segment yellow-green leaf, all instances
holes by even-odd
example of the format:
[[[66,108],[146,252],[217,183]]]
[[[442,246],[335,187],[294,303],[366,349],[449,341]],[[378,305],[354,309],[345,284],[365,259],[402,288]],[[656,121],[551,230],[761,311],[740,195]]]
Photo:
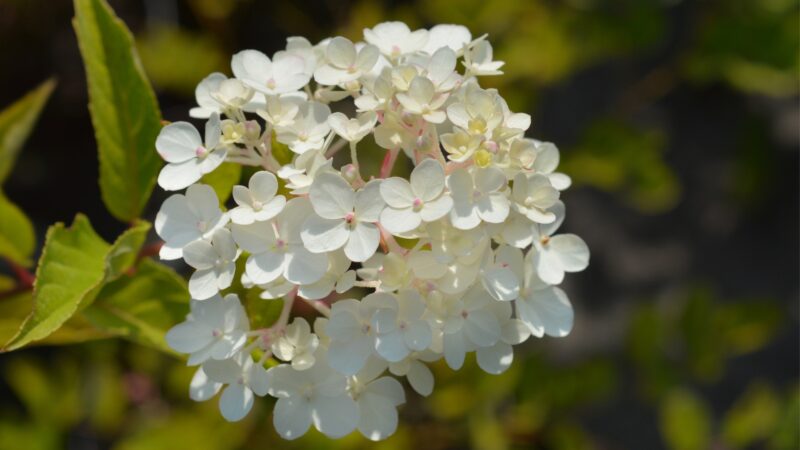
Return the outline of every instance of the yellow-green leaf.
[[[27,139],[41,112],[56,84],[55,80],[49,79],[5,109],[0,114],[0,185],[7,178],[24,143]]]
[[[62,222],[51,227],[48,231],[42,255],[39,262],[34,287],[34,308],[17,333],[5,346],[5,351],[17,349],[33,341],[39,340],[49,335],[57,329],[74,314],[85,297],[101,283],[105,277],[105,257],[110,247],[92,228],[87,218],[80,214],[75,217],[72,227],[66,229]]]
[[[32,264],[31,257],[35,249],[36,241],[33,225],[29,219],[17,206],[12,203],[0,192],[0,236],[0,256],[4,257],[18,264],[28,267]]]
[[[134,275],[121,277],[116,281],[108,284],[101,290],[93,304],[81,313],[98,328],[103,331],[141,344],[150,346],[164,351],[171,352],[164,339],[167,330],[177,323],[183,320],[188,310],[189,295],[185,280],[168,267],[145,258],[140,263]]]
[[[668,447],[675,450],[704,450],[710,447],[712,430],[711,415],[705,403],[690,391],[681,389],[675,389],[667,394],[660,406],[660,426],[662,435]]]
[[[153,145],[160,129],[161,115],[152,89],[145,75],[135,49],[131,33],[104,0],[75,0],[75,17],[73,21],[86,71],[90,101],[89,106],[97,142],[100,166],[100,184],[102,199],[111,213],[120,220],[127,222],[139,217],[152,192],[161,163]]]

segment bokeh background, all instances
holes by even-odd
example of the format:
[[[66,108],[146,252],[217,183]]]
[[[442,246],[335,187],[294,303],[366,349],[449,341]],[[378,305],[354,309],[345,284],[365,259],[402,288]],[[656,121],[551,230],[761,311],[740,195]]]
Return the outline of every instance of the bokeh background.
[[[472,361],[458,373],[436,364],[436,390],[428,399],[409,393],[397,435],[376,445],[357,435],[331,442],[315,432],[296,442],[281,441],[271,427],[270,399],[259,401],[252,415],[236,425],[223,422],[213,401],[197,405],[186,398],[191,371],[178,359],[122,341],[98,341],[67,347],[38,347],[0,356],[0,449],[264,449],[268,448],[491,449],[800,449],[798,205],[800,9],[796,0],[597,0],[539,1],[505,0],[335,1],[111,0],[111,5],[135,34],[140,55],[168,120],[187,120],[195,84],[212,70],[228,72],[230,54],[248,47],[271,53],[283,48],[287,36],[302,35],[315,42],[334,33],[358,40],[362,28],[389,19],[404,20],[414,28],[452,22],[468,26],[476,36],[488,32],[498,59],[506,61],[505,76],[484,79],[487,86],[499,88],[513,110],[532,114],[531,137],[556,142],[562,152],[562,168],[576,183],[564,196],[569,207],[565,228],[584,237],[593,252],[589,270],[567,278],[567,288],[577,313],[574,331],[568,338],[532,340],[518,348],[512,369],[500,376],[484,375]],[[52,75],[59,83],[4,190],[35,222],[40,244],[47,226],[85,211],[102,236],[111,239],[124,229],[103,208],[97,184],[97,162],[83,69],[71,24],[72,4],[65,0],[0,0],[0,108]],[[149,208],[151,218],[164,195],[157,193]]]

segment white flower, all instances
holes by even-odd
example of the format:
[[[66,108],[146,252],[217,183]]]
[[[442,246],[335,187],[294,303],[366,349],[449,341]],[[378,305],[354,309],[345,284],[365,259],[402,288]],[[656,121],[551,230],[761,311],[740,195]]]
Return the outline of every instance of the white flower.
[[[246,334],[249,329],[249,323],[245,312],[236,294],[230,294],[224,297],[217,295],[208,300],[202,301],[192,300],[190,304],[191,311],[186,320],[170,329],[166,336],[166,340],[169,346],[178,352],[190,354],[188,365],[194,365],[199,364],[209,359],[228,359],[237,353],[244,345],[246,341]]]
[[[356,46],[348,39],[341,37],[335,37],[327,44],[326,55],[328,63],[317,68],[314,73],[314,80],[323,85],[342,85],[358,79],[373,68],[380,54],[378,48],[372,45],[366,45],[357,51]]]
[[[448,47],[444,47],[437,50],[431,55],[418,54],[409,59],[411,63],[418,66],[423,74],[432,82],[435,88],[436,92],[446,92],[451,90],[458,86],[462,78],[455,70],[457,57],[455,52]],[[408,75],[417,75],[409,70]]]
[[[414,352],[401,361],[389,364],[389,371],[396,376],[405,376],[412,388],[421,395],[427,396],[432,393],[434,385],[434,377],[429,367],[421,361],[431,362],[441,359],[441,355],[430,351],[423,352]]]
[[[203,370],[202,366],[199,366],[192,378],[189,391],[191,399],[198,402],[208,400],[216,395],[220,391],[224,384],[209,379]]]
[[[254,362],[250,356],[240,353],[236,358],[221,360],[211,360],[203,363],[203,370],[209,380],[223,384],[228,385],[223,391],[219,401],[219,408],[222,415],[225,419],[231,422],[239,421],[247,415],[251,409],[254,401],[253,395],[263,396],[267,394],[269,380],[266,371],[262,365]]]
[[[415,229],[423,222],[435,222],[449,213],[453,205],[453,200],[445,191],[445,179],[444,170],[440,163],[432,159],[426,159],[414,168],[410,176],[410,183],[404,179],[395,177],[384,180],[380,187],[380,193],[387,206],[381,213],[380,218],[381,223],[384,228],[394,234],[407,232]]]
[[[549,142],[544,142],[531,139],[536,149],[536,157],[533,163],[533,168],[538,172],[547,175],[552,185],[560,191],[567,189],[571,184],[571,178],[566,174],[554,172],[559,163],[560,157],[558,149],[555,145]]]
[[[269,394],[278,399],[275,405],[273,420],[275,428],[283,438],[292,440],[304,435],[313,422],[316,429],[331,438],[343,437],[355,429],[359,420],[357,405],[347,393],[347,382],[345,377],[329,368],[323,356],[308,370],[298,371],[286,364],[275,366],[267,371],[269,379]]]
[[[497,95],[479,88],[475,84],[470,84],[465,88],[462,101],[452,103],[447,108],[448,119],[456,126],[471,134],[490,138],[494,129],[502,124],[504,119],[502,103]]]
[[[501,337],[502,327],[492,308],[495,304],[508,306],[508,303],[494,301],[479,285],[469,290],[462,298],[450,301],[447,307],[447,314],[443,319],[443,345],[445,360],[452,369],[457,370],[462,366],[467,352],[482,347],[494,346]]]
[[[247,275],[256,284],[268,283],[282,276],[294,284],[309,284],[318,281],[325,274],[328,264],[327,260],[306,250],[300,238],[300,226],[311,213],[311,208],[307,199],[295,198],[287,203],[285,208],[274,221],[264,222],[255,222],[249,225],[232,225],[233,238],[241,248],[251,254],[245,265]]]
[[[265,107],[256,111],[259,116],[265,119],[266,122],[276,127],[284,127],[291,126],[299,112],[301,107],[307,100],[307,95],[302,92],[293,92],[277,96],[267,96]]]
[[[357,192],[338,174],[330,172],[320,174],[313,183],[309,195],[316,215],[312,215],[303,225],[301,235],[303,242],[310,251],[317,253],[329,252],[343,247],[347,257],[356,262],[364,261],[374,254],[379,244],[380,232],[376,224],[384,205],[379,192],[380,182],[376,180],[370,182]]]
[[[325,139],[330,130],[327,119],[331,112],[329,107],[321,103],[312,101],[303,103],[300,106],[299,111],[293,122],[289,125],[276,127],[278,141],[289,146],[293,152],[300,154],[313,150],[321,149]]]
[[[552,186],[549,179],[545,176],[540,174],[532,174],[518,173],[514,178],[514,183],[512,191],[513,206],[515,210],[524,215],[529,219],[534,222],[546,224],[554,222],[556,218],[555,214],[548,210],[559,200],[559,191]]]
[[[276,176],[266,171],[259,171],[250,178],[248,188],[239,185],[233,186],[232,195],[234,200],[238,206],[230,211],[231,221],[236,224],[247,225],[257,221],[265,221],[271,219],[281,212],[287,202],[283,195],[276,195],[278,187]]]
[[[499,75],[504,74],[500,69],[505,63],[501,61],[493,61],[493,50],[491,44],[485,40],[479,40],[467,50],[464,56],[464,65],[472,74],[480,76]]]
[[[321,279],[313,283],[300,286],[298,288],[297,294],[302,297],[311,300],[317,300],[325,298],[336,288],[339,293],[340,284],[342,288],[350,289],[347,285],[348,281],[342,279],[347,278],[346,273],[351,265],[351,261],[347,257],[342,250],[338,250],[320,256],[328,258],[328,269]]]
[[[181,258],[184,247],[195,240],[210,238],[216,230],[226,225],[229,219],[228,215],[220,210],[218,197],[212,188],[206,185],[192,185],[187,189],[186,194],[175,194],[169,197],[161,206],[155,220],[155,229],[157,233],[165,242],[159,252],[161,259],[170,260]]]
[[[315,362],[314,354],[319,345],[319,340],[317,336],[311,332],[310,326],[306,320],[302,318],[296,318],[292,324],[288,325],[278,339],[272,344],[271,348],[274,355],[280,359],[287,362],[291,362],[291,366],[296,370],[301,371],[311,368]]]
[[[286,185],[293,195],[306,195],[317,174],[332,170],[332,159],[326,158],[320,150],[312,150],[295,157],[293,163],[282,166],[278,171],[278,176],[288,181]]]
[[[456,228],[466,230],[474,228],[483,221],[491,223],[501,223],[506,219],[509,213],[509,202],[506,194],[503,190],[506,186],[506,179],[503,172],[496,168],[491,167],[487,168],[476,168],[470,172],[466,169],[458,169],[447,177],[447,186],[452,195],[454,204],[450,214],[451,222]]]
[[[336,370],[346,375],[354,375],[363,367],[368,357],[374,352],[375,344],[375,331],[372,325],[372,317],[376,310],[382,307],[391,308],[393,298],[390,294],[380,293],[374,293],[365,297],[360,301],[351,299],[340,300],[333,304],[330,318],[326,326],[326,333],[331,339],[328,351],[329,364]]]
[[[307,71],[305,60],[301,56],[288,52],[279,52],[275,54],[273,60],[257,50],[243,50],[232,57],[231,67],[235,77],[257,91],[270,95],[276,95],[296,91],[307,85],[311,77],[311,73]]]
[[[211,237],[211,241],[203,240],[197,240],[187,245],[183,250],[183,259],[191,266],[196,269],[189,281],[189,291],[193,298],[199,300],[206,300],[217,294],[221,290],[230,287],[236,270],[235,261],[240,253],[229,231],[225,228],[216,229]]]
[[[211,172],[224,162],[228,151],[226,145],[220,145],[221,130],[219,116],[213,113],[205,128],[205,140],[201,141],[201,136],[194,126],[187,122],[178,122],[172,123],[162,128],[156,140],[156,148],[160,155],[168,164],[161,169],[158,178],[158,183],[163,189],[171,191],[183,189],[196,182],[204,175]]]
[[[563,234],[551,236],[550,232],[555,231],[553,227],[542,228],[533,225],[532,229],[533,246],[529,253],[534,267],[539,278],[549,284],[560,284],[563,280],[565,272],[578,272],[583,270],[588,266],[590,254],[587,245],[581,238],[574,234]]]
[[[421,50],[429,54],[433,54],[438,50],[442,48],[448,48],[457,53],[461,52],[465,46],[473,39],[471,33],[466,27],[459,25],[441,24],[433,27],[429,30],[427,43]]]
[[[377,25],[371,29],[367,28],[363,30],[365,40],[370,44],[375,46],[385,55],[390,58],[396,58],[402,55],[415,52],[424,48],[428,39],[428,31],[423,29],[416,30],[412,32],[404,22],[384,22]]]
[[[485,289],[495,300],[504,301],[513,300],[519,296],[523,273],[523,255],[521,250],[507,245],[501,245],[493,252],[487,252],[488,261],[485,263],[481,273],[481,280]]]
[[[525,259],[525,280],[522,294],[516,301],[516,309],[518,317],[529,329],[532,334],[538,337],[545,335],[556,337],[563,337],[569,334],[573,326],[574,314],[571,304],[565,292],[560,288],[546,284],[537,276],[531,252]]]
[[[443,105],[447,98],[447,95],[437,94],[435,86],[428,78],[417,76],[411,81],[407,92],[396,94],[396,98],[407,112],[420,115],[428,122],[438,124],[444,122],[447,117],[444,111],[437,110]]]
[[[401,290],[396,297],[391,297],[388,307],[379,308],[375,313],[372,321],[376,334],[376,350],[378,354],[390,362],[398,362],[404,359],[413,351],[421,351],[425,349],[431,344],[432,334],[430,326],[426,320],[421,318],[425,310],[425,306],[418,292],[411,290]]]
[[[405,395],[402,385],[394,378],[387,376],[379,377],[385,371],[386,363],[377,359],[371,359],[369,363],[357,374],[349,379],[348,388],[358,407],[359,422],[357,428],[362,435],[371,440],[378,441],[386,438],[396,431],[398,421],[397,406],[405,402]]]
[[[335,133],[344,139],[350,142],[358,142],[372,131],[377,121],[377,114],[371,110],[352,119],[348,119],[343,113],[335,112],[328,117],[328,123]]]
[[[443,147],[448,153],[448,160],[456,162],[462,162],[466,161],[473,156],[480,146],[482,138],[457,129],[454,133],[449,133],[441,135],[440,139]]]

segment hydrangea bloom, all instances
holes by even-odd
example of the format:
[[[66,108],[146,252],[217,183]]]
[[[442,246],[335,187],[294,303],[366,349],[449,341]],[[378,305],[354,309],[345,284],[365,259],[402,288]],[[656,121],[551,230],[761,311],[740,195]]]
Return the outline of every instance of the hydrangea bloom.
[[[478,366],[491,375],[504,372],[513,362],[513,347],[532,337],[564,337],[572,330],[574,313],[562,284],[566,274],[587,268],[589,248],[576,234],[556,234],[566,215],[561,195],[572,181],[557,170],[560,155],[555,145],[524,136],[532,121],[527,114],[513,112],[495,89],[483,89],[477,77],[502,74],[489,41],[458,25],[438,25],[429,30],[412,30],[402,22],[386,22],[364,30],[363,43],[336,36],[314,45],[299,36],[288,39],[286,48],[271,57],[252,49],[232,56],[232,78],[216,72],[199,83],[191,117],[207,119],[205,140],[188,121],[165,125],[155,146],[167,163],[158,182],[166,190],[181,190],[164,201],[156,219],[155,230],[165,242],[159,255],[164,259],[182,259],[195,270],[188,285],[193,298],[187,319],[170,330],[165,339],[173,349],[189,355],[189,364],[199,366],[188,389],[192,400],[203,401],[219,395],[220,412],[230,422],[245,418],[259,395],[276,397],[273,424],[282,437],[296,440],[312,426],[333,439],[357,432],[374,441],[387,438],[398,428],[398,409],[406,400],[402,378],[420,395],[430,395],[436,382],[428,364],[440,361],[457,371],[473,352]],[[200,180],[224,161],[252,167],[249,178],[232,188],[232,199],[221,206],[214,189]],[[281,314],[271,323],[252,323],[237,294],[251,302],[281,301]],[[359,164],[359,152],[378,153],[383,162],[372,174]],[[406,159],[414,166],[407,176],[392,176],[397,162]],[[334,165],[334,154],[348,148],[349,162]],[[351,101],[356,113],[333,112],[354,110],[335,103]],[[364,296],[355,295],[353,287],[368,290]],[[305,310],[293,308],[299,302],[308,304]]]

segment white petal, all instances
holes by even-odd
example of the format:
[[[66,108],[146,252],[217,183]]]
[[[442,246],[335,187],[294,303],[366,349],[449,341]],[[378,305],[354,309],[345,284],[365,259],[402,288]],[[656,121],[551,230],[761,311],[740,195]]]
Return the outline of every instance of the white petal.
[[[171,348],[182,353],[192,353],[197,351],[209,344],[211,336],[211,330],[204,327],[194,322],[183,322],[178,324],[169,330],[166,335],[166,341]]]
[[[462,366],[465,358],[466,352],[464,340],[461,333],[455,333],[451,334],[444,334],[443,338],[444,350],[444,354],[447,364],[451,369],[456,370],[460,369]]]
[[[394,177],[383,180],[380,186],[380,192],[383,199],[389,206],[396,208],[405,208],[413,206],[415,196],[408,181],[398,177]]]
[[[421,162],[412,172],[410,176],[410,184],[415,196],[426,202],[430,201],[438,197],[445,187],[445,178],[443,166],[438,161],[429,158]]]
[[[250,256],[247,260],[245,266],[246,272],[254,284],[266,284],[278,278],[281,274],[285,265],[286,253],[279,253],[266,252]]]
[[[380,240],[380,233],[376,225],[369,223],[363,223],[359,222],[351,232],[349,239],[344,248],[345,253],[349,259],[355,262],[363,262],[370,258],[376,251]]]
[[[513,351],[512,346],[503,342],[497,342],[494,346],[478,348],[476,351],[477,360],[479,367],[488,373],[497,375],[502,373],[510,367],[513,360]]]
[[[453,206],[453,199],[448,195],[444,195],[436,199],[425,203],[420,212],[420,216],[424,222],[433,222],[439,220],[450,212]]]
[[[315,426],[322,433],[331,438],[340,438],[352,432],[357,426],[359,419],[358,410],[354,401],[347,395],[333,397],[317,396],[312,403],[312,419]]]
[[[467,319],[464,324],[463,329],[465,335],[471,342],[480,347],[490,346],[497,342],[500,338],[501,330],[498,322],[496,316],[484,309],[470,311]]]
[[[191,159],[180,163],[171,163],[164,166],[161,170],[158,176],[158,183],[164,190],[171,191],[181,190],[191,185],[199,180],[203,176],[199,160],[195,159]]]
[[[426,396],[431,395],[434,385],[434,377],[428,366],[421,362],[416,360],[411,362],[408,372],[405,376],[414,390],[421,395]]]
[[[372,180],[356,193],[354,209],[357,219],[362,222],[378,222],[379,216],[385,205],[380,193],[381,180]]]
[[[530,329],[535,336],[540,337],[545,334],[555,337],[562,337],[568,335],[573,326],[574,314],[572,307],[564,291],[557,287],[551,287],[546,289],[534,291],[527,296],[517,300],[517,310],[520,318]]]
[[[409,350],[405,344],[403,333],[398,330],[389,333],[378,335],[376,338],[376,349],[379,354],[389,362],[397,362],[402,360],[409,354]]]
[[[198,270],[193,273],[188,284],[189,291],[193,298],[199,300],[205,300],[210,298],[219,292],[218,281],[217,276],[214,269],[206,269],[204,270]]]
[[[549,243],[550,251],[556,255],[564,270],[568,272],[576,272],[584,270],[588,266],[589,260],[589,250],[585,242],[579,236],[572,234],[564,234],[551,237]]]
[[[279,398],[275,405],[273,416],[273,424],[278,432],[284,439],[291,440],[295,439],[305,434],[310,426],[312,414],[310,404],[304,399],[299,397]]]
[[[324,275],[328,267],[328,260],[326,256],[322,255],[314,254],[302,247],[296,246],[291,252],[286,254],[287,259],[284,277],[289,281],[293,283],[302,285],[309,284],[319,281]]]
[[[354,208],[355,194],[351,186],[339,174],[326,172],[317,176],[312,185],[309,193],[309,197],[316,213],[324,218],[331,219],[340,219],[345,217],[345,215],[352,212]]]
[[[380,223],[386,230],[393,234],[399,234],[408,232],[414,230],[421,224],[422,220],[420,214],[416,212],[414,212],[412,208],[408,207],[400,209],[396,209],[391,207],[387,207],[380,213]]]
[[[315,253],[320,253],[329,252],[340,248],[345,245],[350,235],[346,222],[340,219],[326,219],[313,214],[304,223],[301,232],[301,236],[303,243],[308,250]]]
[[[482,278],[483,285],[489,294],[497,300],[504,301],[513,300],[519,296],[520,287],[519,285],[520,281],[515,273],[507,266],[502,268],[496,268],[485,271]]]
[[[326,56],[331,63],[337,67],[342,68],[347,68],[354,64],[356,59],[356,51],[355,47],[351,41],[343,37],[335,37],[329,41],[326,50]]]
[[[199,270],[213,268],[219,256],[209,241],[202,240],[198,240],[188,244],[183,250],[183,257],[186,263],[192,267]]]
[[[195,401],[204,401],[208,400],[217,394],[223,386],[222,384],[209,379],[201,366],[195,373],[190,383],[190,398]]]
[[[272,173],[265,171],[260,171],[254,174],[253,174],[249,181],[249,187],[250,193],[254,199],[264,203],[269,202],[275,195],[278,188],[277,179]]]
[[[502,223],[509,216],[509,202],[505,195],[501,193],[495,193],[482,197],[481,197],[477,203],[477,211],[480,218],[485,221],[491,223]]]
[[[223,417],[230,422],[234,422],[242,419],[248,414],[252,407],[254,399],[253,392],[248,388],[240,384],[234,384],[227,387],[223,392],[220,398],[219,405],[220,411]]]
[[[200,134],[194,126],[187,122],[174,122],[161,129],[156,140],[156,148],[163,159],[169,163],[180,163],[196,157],[197,155],[196,150],[203,145]]]
[[[387,398],[376,394],[372,392],[365,392],[359,399],[358,403],[360,419],[358,424],[358,428],[362,435],[373,441],[377,441],[382,440],[393,434],[396,430],[398,421],[398,416],[396,406]],[[385,377],[375,382],[383,380],[397,381],[389,377]],[[402,388],[398,382],[398,388]]]

